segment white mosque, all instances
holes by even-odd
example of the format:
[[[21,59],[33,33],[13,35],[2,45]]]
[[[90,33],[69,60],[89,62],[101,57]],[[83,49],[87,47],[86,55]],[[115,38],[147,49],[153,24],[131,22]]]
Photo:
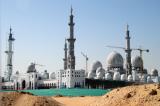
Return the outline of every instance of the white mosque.
[[[77,88],[75,87],[85,88],[86,86],[86,79],[98,80],[117,81],[133,82],[142,83],[158,83],[160,82],[160,78],[158,75],[158,70],[156,69],[151,70],[151,74],[150,72],[149,74],[147,70],[143,68],[143,61],[141,57],[139,56],[134,57],[131,59],[130,39],[128,27],[127,28],[126,38],[127,44],[127,48],[125,49],[126,53],[126,58],[124,63],[124,58],[122,57],[120,53],[116,52],[115,51],[110,53],[107,57],[106,62],[107,69],[104,69],[101,62],[99,61],[94,61],[91,67],[86,76],[86,71],[82,69],[80,70],[76,70],[75,67],[75,59],[74,48],[74,44],[76,40],[74,37],[74,27],[75,23],[73,21],[74,15],[73,17],[72,9],[71,7],[71,12],[69,24],[70,30],[70,34],[69,38],[65,40],[64,53],[64,69],[59,70],[55,72],[49,73],[48,73],[46,69],[43,73],[39,73],[36,68],[37,63],[31,63],[28,68],[26,72],[27,73],[21,73],[17,71],[16,73],[12,74],[12,55],[13,53],[12,48],[12,44],[15,39],[13,38],[12,34],[12,30],[10,27],[10,32],[8,42],[9,42],[9,46],[8,51],[6,51],[7,57],[8,55],[7,64],[7,73],[6,77],[5,77],[2,82],[2,78],[0,76],[0,84],[3,90],[4,89],[10,89],[17,90],[28,89],[59,88]]]
[[[96,61],[92,64],[92,68],[91,69],[88,73],[88,78],[93,79],[102,79],[109,80],[126,81],[132,82],[147,83],[159,83],[160,81],[160,77],[158,75],[158,70],[156,69],[152,69],[150,75],[145,68],[141,73],[141,69],[143,68],[143,62],[140,56],[133,57],[131,60],[132,68],[132,74],[131,74],[127,76],[126,71],[127,70],[123,67],[124,65],[124,60],[120,53],[114,51],[109,54],[106,60],[106,64],[107,68],[106,70],[102,67],[102,63],[98,61]]]

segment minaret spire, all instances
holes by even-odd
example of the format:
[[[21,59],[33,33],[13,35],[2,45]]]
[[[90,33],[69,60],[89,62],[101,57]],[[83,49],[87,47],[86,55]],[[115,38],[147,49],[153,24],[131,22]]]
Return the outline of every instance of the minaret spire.
[[[73,12],[72,4],[71,7],[71,16]]]
[[[6,72],[7,76],[6,74],[6,80],[9,81],[10,81],[10,80],[12,73],[13,70],[12,61],[13,49],[12,51],[13,47],[13,41],[16,39],[13,38],[12,29],[10,26],[9,38],[8,41],[8,46],[9,44],[8,49],[8,50],[4,52],[7,54],[7,74]]]
[[[126,34],[126,38],[125,36],[126,40],[126,51],[125,49],[126,53],[126,70],[127,68],[126,72],[127,70],[127,75],[131,74],[132,70],[131,61],[131,54],[130,41],[129,30],[129,26],[127,23]]]
[[[68,51],[67,47],[67,43],[65,38],[64,52],[64,60],[63,58],[64,64],[64,70],[68,69],[67,68],[67,49]]]
[[[73,15],[73,10],[71,6],[71,11],[70,20],[69,24],[68,24],[70,28],[70,37],[66,40],[68,40],[68,46],[69,44],[68,49],[68,61],[67,59],[68,63],[67,64],[69,65],[67,67],[70,69],[75,69],[75,61],[74,48],[74,43],[76,39],[74,37],[74,27],[75,23],[73,21],[74,16]]]
[[[12,33],[12,29],[10,25],[10,33]]]

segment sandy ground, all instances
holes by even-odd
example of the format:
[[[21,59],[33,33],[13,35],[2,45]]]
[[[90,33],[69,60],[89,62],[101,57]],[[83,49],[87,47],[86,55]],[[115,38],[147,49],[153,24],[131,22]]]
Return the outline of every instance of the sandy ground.
[[[14,92],[10,92],[12,93],[0,93],[0,106],[61,106],[63,105],[59,103],[52,98],[50,97],[32,96],[34,95],[29,94]]]
[[[115,89],[113,90],[109,93],[101,97],[101,98],[96,100],[96,101],[89,105],[87,106],[160,106],[160,84],[150,84],[146,85],[132,86],[131,86],[120,88]]]
[[[96,101],[96,100],[102,98],[100,97],[91,97],[88,96],[84,97],[54,97],[52,98],[59,102],[63,104],[65,106],[87,106]]]
[[[0,93],[0,106],[160,106],[160,84],[149,84],[145,85],[137,85],[120,88],[115,89],[103,96],[97,96],[99,97],[91,96],[93,97],[88,96],[84,97],[46,97],[36,96],[29,94],[13,92],[11,93]]]

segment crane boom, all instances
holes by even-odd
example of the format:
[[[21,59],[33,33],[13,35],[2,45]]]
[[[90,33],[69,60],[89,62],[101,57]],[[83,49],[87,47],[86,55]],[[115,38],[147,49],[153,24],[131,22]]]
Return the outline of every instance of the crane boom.
[[[125,51],[125,48],[124,47],[112,46],[108,46],[110,45],[107,46],[105,47],[114,48],[124,49]]]
[[[81,53],[86,59],[87,61],[88,59],[87,55],[85,55],[82,51]]]
[[[140,56],[142,59],[142,52],[149,52],[149,49],[144,49],[138,48],[134,48],[131,50],[138,50],[140,52]]]

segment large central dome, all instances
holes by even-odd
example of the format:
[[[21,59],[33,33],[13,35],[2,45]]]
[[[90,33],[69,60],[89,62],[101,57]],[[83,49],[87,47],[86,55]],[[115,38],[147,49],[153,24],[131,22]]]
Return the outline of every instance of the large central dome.
[[[107,60],[107,67],[114,68],[123,67],[123,58],[120,54],[120,53],[113,51],[115,52],[112,52],[108,55]]]

